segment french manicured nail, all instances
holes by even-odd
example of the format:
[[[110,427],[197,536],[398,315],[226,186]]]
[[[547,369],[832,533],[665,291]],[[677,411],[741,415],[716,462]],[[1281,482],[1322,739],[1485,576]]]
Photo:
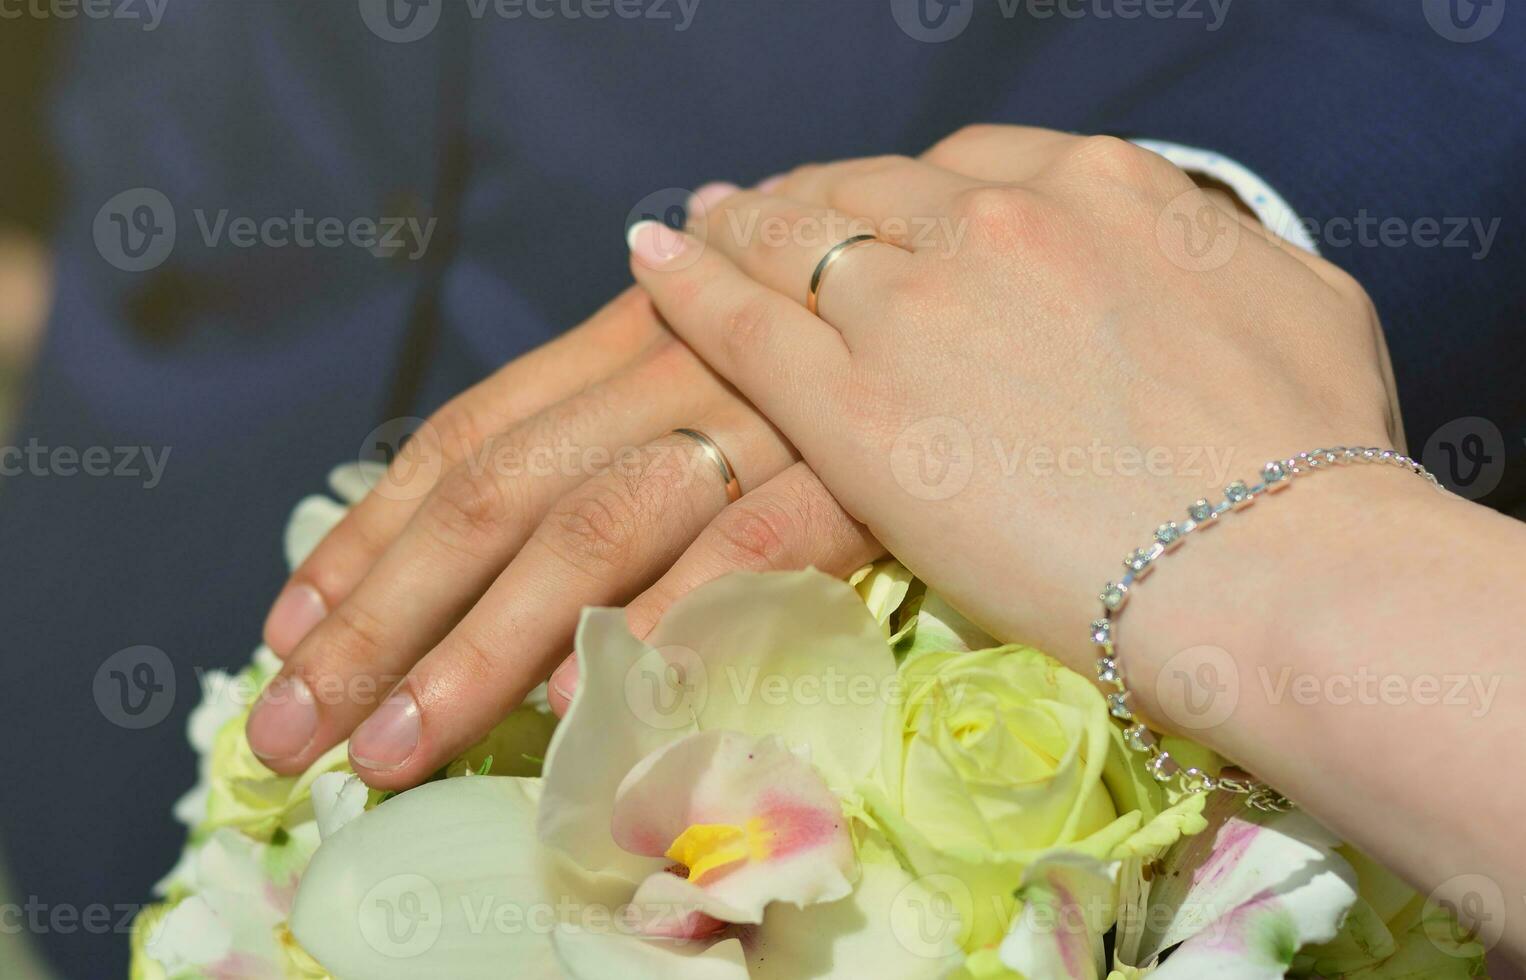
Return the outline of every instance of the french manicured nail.
[[[266,634],[272,649],[280,656],[288,656],[315,626],[327,616],[328,611],[322,595],[313,587],[307,584],[290,585],[282,591],[268,616]]]
[[[691,195],[687,208],[690,213],[691,221],[696,211],[703,213],[715,207],[718,203],[741,190],[737,185],[726,182],[712,182],[702,186]]]
[[[261,696],[248,721],[246,731],[251,749],[260,759],[276,761],[297,758],[312,741],[318,725],[318,715],[314,697],[308,685],[299,677],[283,676],[273,681]]]
[[[570,702],[576,692],[579,679],[579,672],[576,657],[572,656],[567,658],[553,673],[549,682],[549,687],[565,701]]]
[[[357,730],[352,737],[349,752],[354,761],[365,768],[380,772],[395,770],[407,763],[418,747],[421,729],[418,705],[410,693],[401,689],[393,694]]]
[[[627,242],[631,251],[639,261],[652,268],[661,268],[682,254],[686,247],[687,239],[683,234],[657,221],[645,220],[632,225],[627,234]]]
[[[781,173],[772,176],[761,181],[757,186],[757,190],[762,193],[771,193],[779,187],[785,179],[786,175]]]

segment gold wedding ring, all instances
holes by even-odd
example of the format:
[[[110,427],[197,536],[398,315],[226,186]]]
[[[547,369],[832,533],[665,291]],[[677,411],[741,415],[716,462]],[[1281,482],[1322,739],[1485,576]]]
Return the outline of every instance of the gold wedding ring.
[[[705,454],[717,468],[723,481],[729,502],[735,502],[742,496],[740,485],[734,470],[725,455],[713,439],[701,431],[690,428],[673,429],[673,434],[685,436],[699,445]]]
[[[862,234],[848,238],[834,246],[824,255],[815,268],[811,277],[806,302],[806,309],[813,315],[817,314],[819,294],[827,272],[836,261],[849,250],[866,244],[885,241],[872,234]]]

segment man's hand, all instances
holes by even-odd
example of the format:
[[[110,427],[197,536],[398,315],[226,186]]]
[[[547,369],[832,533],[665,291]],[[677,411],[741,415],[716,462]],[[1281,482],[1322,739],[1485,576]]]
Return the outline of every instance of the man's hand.
[[[415,785],[484,735],[566,656],[583,606],[628,604],[632,628],[643,635],[674,600],[703,582],[732,570],[816,567],[842,575],[883,553],[879,543],[835,502],[777,431],[661,324],[644,295],[632,289],[577,329],[510,364],[442,408],[399,453],[385,476],[297,569],[268,616],[265,641],[287,662],[249,719],[252,749],[276,772],[297,773],[346,737],[355,770],[372,786],[395,789]],[[680,426],[706,432],[728,456],[745,494],[731,505],[718,472]],[[577,674],[570,660],[552,683],[552,704],[564,711]]]

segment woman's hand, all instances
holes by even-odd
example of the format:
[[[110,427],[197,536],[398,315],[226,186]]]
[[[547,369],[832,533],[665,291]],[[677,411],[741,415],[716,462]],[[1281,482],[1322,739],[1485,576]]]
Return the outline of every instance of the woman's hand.
[[[294,774],[348,736],[353,767],[373,786],[396,789],[413,785],[481,738],[566,656],[583,606],[627,604],[633,630],[644,636],[668,605],[699,584],[732,570],[816,567],[842,575],[883,554],[879,544],[841,509],[777,431],[660,324],[645,296],[632,289],[575,331],[511,363],[440,410],[400,452],[385,476],[296,570],[266,621],[266,641],[287,663],[248,721],[250,744],[274,771]],[[715,464],[678,427],[707,433],[730,460],[745,495],[732,504]],[[552,680],[551,701],[561,711],[578,679],[569,659]]]
[[[1397,444],[1381,339],[1372,306],[1355,282],[1326,263],[1290,249],[1213,202],[1164,159],[1124,143],[1006,127],[962,132],[919,160],[878,159],[812,167],[719,202],[702,238],[638,226],[631,235],[635,273],[674,329],[777,424],[841,503],[915,572],[997,637],[1033,642],[1090,674],[1099,587],[1122,574],[1121,559],[1200,496],[1219,500],[1230,480],[1257,481],[1261,464],[1325,446]],[[1340,835],[1462,913],[1465,924],[1526,952],[1526,929],[1495,903],[1476,914],[1471,884],[1486,874],[1504,896],[1526,891],[1526,864],[1514,843],[1526,789],[1499,765],[1500,749],[1526,739],[1517,620],[1526,589],[1515,570],[1526,541],[1522,525],[1388,467],[1357,467],[1315,476],[1192,540],[1130,597],[1119,652],[1147,720],[1189,734],[1251,769]],[[841,254],[822,282],[817,317],[802,306],[816,264],[837,241],[868,231],[901,244],[868,243]],[[1442,681],[1485,697],[1438,700]]]
[[[1125,142],[1011,127],[983,127],[956,134],[920,159],[881,158],[802,168],[755,191],[737,193],[711,208],[703,239],[649,225],[633,230],[633,270],[672,326],[783,430],[842,503],[904,561],[996,636],[1034,641],[1090,672],[1086,624],[1096,615],[1099,586],[1121,574],[1120,559],[1198,497],[1219,495],[1231,479],[1255,481],[1262,463],[1326,445],[1388,445],[1396,441],[1385,359],[1373,308],[1359,285],[1328,263],[1290,248],[1210,198],[1165,159]],[[819,317],[803,308],[811,274],[831,245],[866,231],[897,242],[862,245],[841,255],[821,283]]]

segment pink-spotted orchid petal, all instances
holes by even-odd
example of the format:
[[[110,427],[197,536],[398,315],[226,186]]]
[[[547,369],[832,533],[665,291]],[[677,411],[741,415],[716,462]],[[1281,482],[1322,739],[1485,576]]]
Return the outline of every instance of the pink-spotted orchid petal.
[[[573,980],[717,980],[750,980],[741,944],[735,937],[711,943],[685,943],[659,942],[620,932],[585,932],[562,926],[551,935],[551,943],[567,977]]]
[[[1356,877],[1350,865],[1336,852],[1337,839],[1301,812],[1254,818],[1236,813],[1220,824],[1207,857],[1191,863],[1190,884],[1180,897],[1152,896],[1151,908],[1170,918],[1133,965],[1146,966],[1177,942],[1182,944],[1150,975],[1157,980],[1188,980],[1208,976],[1232,976],[1249,980],[1281,980],[1301,946],[1331,940],[1357,896]]]
[[[1078,852],[1058,850],[1045,854],[1025,870],[1017,896],[1024,903],[1018,919],[999,949],[1002,962],[1025,977],[1065,977],[1074,980],[1096,980],[1105,975],[1103,935],[1112,927],[1115,913],[1114,894],[1119,862],[1104,862]]]
[[[727,730],[695,733],[658,750],[633,769],[617,793],[611,829],[615,841],[626,850],[672,863],[643,882],[632,904],[647,923],[668,922],[654,931],[670,935],[676,909],[679,936],[694,933],[685,913],[692,911],[722,923],[760,923],[769,904],[781,901],[798,907],[840,899],[851,893],[857,870],[850,832],[839,801],[807,760],[794,752],[777,736],[754,737]]]
[[[850,792],[874,767],[887,704],[896,694],[897,666],[881,629],[852,588],[818,571],[729,575],[707,584],[675,603],[644,644],[630,635],[623,610],[593,609],[584,612],[576,642],[580,679],[577,695],[548,748],[539,834],[546,843],[574,855],[584,869],[640,880],[653,871],[652,863],[616,846],[608,834],[615,793],[625,775],[652,752],[695,731],[729,730],[757,736],[787,732],[836,792]]]

